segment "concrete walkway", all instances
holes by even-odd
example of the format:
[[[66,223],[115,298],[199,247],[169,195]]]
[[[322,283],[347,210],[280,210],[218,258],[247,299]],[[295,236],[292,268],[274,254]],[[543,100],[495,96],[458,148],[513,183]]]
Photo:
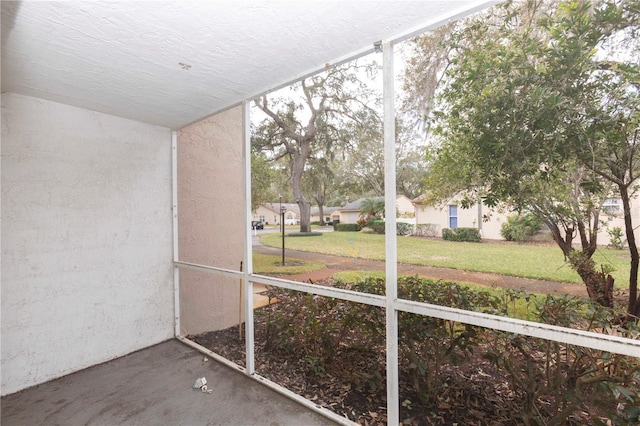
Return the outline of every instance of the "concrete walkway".
[[[398,274],[415,275],[426,278],[462,282],[504,288],[523,289],[533,293],[548,294],[563,294],[582,297],[589,297],[583,284],[571,283],[561,283],[549,281],[515,277],[487,273],[466,271],[454,269],[402,264],[398,264]],[[317,262],[325,264],[327,269],[296,275],[285,276],[290,280],[307,282],[327,278],[337,272],[352,270],[362,270],[385,271],[385,262],[365,259],[344,257],[286,249],[286,258]],[[253,250],[259,253],[277,255],[281,253],[280,249],[259,244],[254,239]]]
[[[332,421],[283,396],[237,371],[212,360],[204,361],[204,355],[176,340],[171,340],[128,355],[1,398],[1,422],[3,426],[28,425],[256,425],[336,425]],[[205,376],[213,394],[207,394],[191,389],[196,379]]]

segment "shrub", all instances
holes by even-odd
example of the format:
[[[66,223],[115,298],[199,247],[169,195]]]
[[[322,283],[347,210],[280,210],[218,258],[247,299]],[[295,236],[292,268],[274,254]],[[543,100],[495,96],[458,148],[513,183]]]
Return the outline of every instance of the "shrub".
[[[430,223],[425,224],[417,224],[414,234],[418,236],[433,237],[437,237],[439,233],[440,226],[436,224]]]
[[[506,379],[509,390],[516,398],[509,411],[516,414],[523,424],[576,424],[570,418],[583,411],[585,402],[596,410],[591,416],[598,417],[599,413],[615,422],[595,424],[637,424],[640,400],[640,359],[568,344],[497,331],[490,331],[487,337],[488,344],[484,357],[493,362]],[[596,305],[587,300],[565,296],[549,296],[527,299],[532,305],[532,314],[534,321],[550,324],[581,329],[632,338],[639,332],[639,324],[633,321],[620,325],[620,315],[611,309]]]
[[[623,238],[623,232],[621,227],[617,226],[610,229],[607,229],[607,233],[610,238],[610,246],[616,249],[621,250],[625,248],[626,243],[626,239]]]
[[[396,227],[396,235],[408,235],[412,233],[414,229],[414,227],[412,224],[403,222],[397,222]]]
[[[541,221],[533,214],[528,213],[523,215],[513,215],[508,217],[506,222],[501,225],[501,235],[508,241],[516,241],[521,242],[529,240],[533,236],[541,229]]]
[[[340,220],[334,220],[333,223],[333,227],[334,231],[337,231],[337,227],[340,223]]]
[[[640,414],[640,358],[613,354],[599,350],[499,331],[443,319],[400,311],[398,345],[401,373],[420,401],[440,404],[441,389],[447,386],[449,395],[459,394],[463,399],[470,389],[477,393],[477,383],[470,377],[462,381],[448,380],[453,365],[479,360],[468,355],[476,352],[495,366],[495,388],[511,396],[500,409],[505,418],[514,419],[513,424],[582,424],[576,418],[589,409],[593,419],[613,420],[610,424],[625,425],[637,424]],[[278,300],[274,310],[268,310],[266,349],[288,352],[303,360],[308,372],[317,376],[331,374],[333,366],[343,364],[351,351],[365,351],[370,356],[368,364],[339,370],[345,383],[360,394],[367,390],[374,392],[384,386],[384,361],[374,356],[385,350],[385,310],[369,305],[278,288],[270,288],[267,295]],[[398,296],[404,299],[485,313],[505,314],[505,304],[525,302],[530,312],[529,319],[537,322],[592,331],[634,339],[640,334],[640,324],[636,321],[620,322],[620,313],[579,298],[549,296],[533,297],[526,292],[509,290],[502,296],[453,283],[410,277],[398,278]],[[338,288],[377,295],[385,295],[385,278],[368,278],[354,283],[335,283]]]
[[[385,222],[381,220],[377,220],[379,221],[372,221],[370,227],[372,229],[378,234],[385,234]]]
[[[481,238],[479,230],[476,228],[470,228],[462,227],[460,228],[444,228],[442,231],[442,237],[444,240],[462,242],[480,242]]]
[[[374,229],[373,227],[373,223],[382,221],[383,220],[379,217],[374,215],[368,214],[367,213],[366,215],[359,217],[356,223],[357,223],[358,226],[360,230],[366,227]]]
[[[318,221],[313,221],[309,224],[313,226],[319,226],[320,224],[320,222]]]
[[[378,219],[376,220],[369,220],[366,227],[371,229],[377,234],[385,234],[386,232],[385,228],[386,224],[385,220]],[[412,233],[414,225],[402,222],[396,222],[396,235],[407,235]]]
[[[335,226],[335,230],[339,232],[357,232],[359,229],[357,224],[346,224],[340,223]]]

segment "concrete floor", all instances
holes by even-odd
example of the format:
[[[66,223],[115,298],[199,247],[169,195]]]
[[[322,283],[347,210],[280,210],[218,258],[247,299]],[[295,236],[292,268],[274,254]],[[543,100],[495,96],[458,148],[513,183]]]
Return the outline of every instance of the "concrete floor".
[[[204,355],[176,340],[171,340],[160,344],[5,397],[1,399],[1,426],[23,425],[252,425],[335,425],[332,421],[283,396],[237,371],[212,360],[204,361]],[[204,375],[213,394],[207,394],[191,389],[196,379]]]

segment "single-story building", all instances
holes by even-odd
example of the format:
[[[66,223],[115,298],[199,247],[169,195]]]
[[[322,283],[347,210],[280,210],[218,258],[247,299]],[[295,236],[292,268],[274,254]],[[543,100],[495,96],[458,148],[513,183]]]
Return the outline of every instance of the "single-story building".
[[[256,221],[259,220],[268,225],[278,225],[282,222],[280,220],[281,216],[280,211],[281,207],[285,207],[285,224],[290,225],[298,223],[300,219],[299,206],[294,203],[265,203],[258,206],[258,208],[252,214],[252,220]]]
[[[483,239],[505,240],[501,233],[501,227],[514,212],[504,209],[491,208],[481,203],[477,203],[467,208],[463,208],[454,200],[442,205],[434,205],[425,201],[424,195],[413,200],[417,228],[417,232],[426,236],[442,237],[442,228],[451,228],[464,227],[479,228]],[[620,227],[624,234],[624,216],[622,210],[622,201],[618,198],[608,198],[603,204],[600,216],[600,229],[598,235],[598,246],[606,246],[612,243],[609,231],[615,227]],[[640,223],[640,198],[636,197],[631,200],[631,212],[633,223]],[[640,240],[640,230],[635,229],[636,238]]]
[[[381,201],[384,201],[384,197],[362,197],[337,209],[340,223],[356,223],[360,216],[361,212],[360,206],[363,201],[370,198]],[[403,195],[398,195],[396,198],[396,213],[400,216],[404,216],[411,215],[414,211],[414,207],[411,200],[407,197]]]
[[[323,207],[324,222],[327,222],[331,220],[339,220],[340,216],[337,211],[340,207]],[[320,213],[318,207],[311,207],[310,220],[312,222],[320,222]]]
[[[508,214],[495,209],[490,209],[482,203],[474,205],[467,209],[460,208],[459,204],[453,201],[444,205],[434,205],[426,202],[425,196],[423,195],[411,201],[414,208],[416,223],[418,232],[426,233],[426,236],[433,236],[442,237],[442,228],[456,228],[461,227],[480,228],[482,237],[486,239],[504,239],[500,234],[501,225],[506,221]],[[419,225],[430,225],[427,227],[421,227]],[[482,220],[485,215],[488,221]]]

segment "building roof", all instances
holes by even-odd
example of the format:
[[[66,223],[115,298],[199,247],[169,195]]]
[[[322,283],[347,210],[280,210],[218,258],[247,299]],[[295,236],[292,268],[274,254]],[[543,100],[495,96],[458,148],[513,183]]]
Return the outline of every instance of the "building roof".
[[[280,212],[280,206],[284,206],[286,207],[286,211],[291,211],[295,213],[298,216],[300,212],[299,207],[296,203],[265,203],[262,205],[278,214],[279,210]]]
[[[335,211],[339,209],[340,209],[340,207],[336,207],[324,206],[323,209],[323,214],[326,215],[330,215]],[[311,210],[311,215],[317,215],[320,213],[318,207],[312,207]]]

